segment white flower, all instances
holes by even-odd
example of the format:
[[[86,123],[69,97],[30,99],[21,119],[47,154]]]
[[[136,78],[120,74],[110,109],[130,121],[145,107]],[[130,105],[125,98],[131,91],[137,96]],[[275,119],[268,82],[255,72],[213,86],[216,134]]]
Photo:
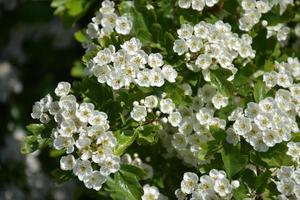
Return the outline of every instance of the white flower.
[[[60,162],[60,168],[63,170],[72,170],[75,164],[75,159],[73,155],[69,155],[61,157]]]
[[[146,115],[147,117],[147,112],[146,107],[141,105],[136,105],[138,106],[134,106],[133,109],[130,114],[133,119],[137,121],[145,121]]]
[[[175,80],[177,76],[177,71],[170,65],[164,65],[162,68],[161,72],[165,79],[172,83],[173,83],[177,80]]]
[[[198,183],[199,178],[198,178],[197,174],[191,172],[187,172],[185,173],[184,174],[183,179],[181,183],[181,189],[184,193],[189,194],[191,194],[193,190],[195,190]]]
[[[182,24],[180,29],[177,30],[178,35],[180,39],[188,39],[192,36],[193,32],[193,26],[192,26],[189,24]]]
[[[290,87],[292,85],[293,81],[292,77],[285,73],[278,73],[277,76],[277,85],[278,85],[285,88]]]
[[[208,125],[212,123],[213,117],[213,110],[206,108],[201,108],[197,114],[196,115],[197,120],[198,120],[201,125]]]
[[[41,103],[39,102],[35,102],[35,104],[33,106],[31,116],[33,119],[40,119],[43,113],[44,108],[43,107]]]
[[[271,121],[269,117],[268,116],[263,114],[258,114],[260,115],[257,115],[254,119],[255,124],[260,128],[258,129],[265,130],[272,127]]]
[[[277,143],[281,142],[281,139],[278,133],[278,132],[270,130],[265,130],[263,133],[263,140],[268,147],[272,147]]]
[[[151,53],[148,57],[148,62],[149,66],[153,68],[160,67],[164,64],[162,55],[159,53]]]
[[[185,41],[181,39],[178,39],[174,41],[174,45],[173,48],[174,52],[178,54],[178,55],[182,55],[186,52],[188,51],[188,47]]]
[[[167,98],[168,99],[162,99],[160,102],[160,108],[161,112],[167,114],[171,114],[175,108],[175,105],[171,99]]]
[[[143,200],[158,200],[160,195],[158,188],[157,188],[154,186],[150,186],[147,184],[148,185],[144,185],[143,188],[143,196],[140,198]]]
[[[89,118],[90,118],[92,113],[94,109],[94,105],[91,103],[82,103],[79,107],[76,112],[76,116],[81,120],[79,121],[86,122],[87,122]]]
[[[242,0],[241,4],[243,9],[246,10],[253,10],[255,8],[256,4],[256,0]]]
[[[178,3],[179,7],[181,8],[185,8],[186,9],[190,7],[191,5],[191,1],[193,0],[179,0]]]
[[[272,72],[265,72],[263,76],[263,81],[265,82],[266,86],[270,88],[274,87],[277,83],[277,73],[274,71],[270,71]]]
[[[74,150],[74,146],[75,142],[73,137],[68,137],[58,136],[58,137],[54,139],[53,143],[53,147],[58,150],[64,149],[64,147],[67,151],[67,153],[72,153]]]
[[[93,23],[89,23],[87,27],[87,28],[86,32],[89,37],[93,39],[97,38],[100,34],[99,28],[98,24]]]
[[[101,164],[101,166],[100,173],[105,176],[107,176],[112,173],[114,173],[118,171],[120,167],[120,158],[116,156],[109,156],[105,158]]]
[[[221,93],[218,93],[214,95],[212,99],[212,102],[215,108],[218,109],[223,108],[221,107],[226,107],[228,104],[228,97],[222,95]]]
[[[228,117],[229,122],[230,121],[234,121],[241,117],[243,117],[243,109],[241,107],[237,107],[239,108],[234,109]]]
[[[160,69],[158,68],[154,68],[156,69],[151,70],[149,80],[150,78],[150,82],[151,86],[161,87],[164,83],[164,78],[162,74]]]
[[[212,7],[220,1],[218,0],[206,0],[206,4],[208,7]]]
[[[193,36],[190,37],[187,41],[188,49],[189,47],[190,51],[194,53],[199,51],[203,46],[203,44],[201,38],[197,38],[199,37],[193,35]]]
[[[259,102],[259,107],[262,112],[269,113],[273,113],[273,111],[275,108],[274,99],[272,97],[268,97],[264,99]]]
[[[101,3],[101,7],[99,11],[104,15],[107,15],[113,13],[115,9],[114,8],[115,5],[113,1],[107,0],[106,0]]]
[[[125,43],[121,45],[122,49],[124,49],[126,52],[127,53],[130,55],[134,55],[138,50],[140,50],[142,45],[139,39],[133,37],[133,39],[132,37],[129,41],[123,42]]]
[[[92,173],[92,167],[90,161],[86,160],[77,159],[73,169],[73,173],[77,176],[78,176],[78,179],[82,181],[84,178]]]
[[[88,123],[94,126],[96,125],[101,126],[107,125],[108,121],[107,120],[108,117],[106,113],[102,112],[96,110],[95,112],[94,110],[88,120]]]
[[[156,108],[158,105],[158,98],[156,96],[152,95],[148,96],[147,96],[144,101],[144,105],[148,108]]]
[[[84,177],[84,180],[83,180],[86,187],[91,189],[92,188],[96,190],[97,191],[98,191],[102,188],[102,184],[106,181],[106,177],[102,175],[99,171],[93,171],[92,173]]]
[[[68,94],[70,91],[71,87],[70,83],[66,82],[62,82],[58,83],[58,84],[55,90],[55,94],[58,96],[64,96],[68,95]]]
[[[238,144],[238,143],[240,140],[240,136],[237,134],[235,132],[232,128],[228,128],[230,129],[227,129],[226,134],[227,132],[226,140],[227,142],[234,145]]]
[[[235,121],[234,125],[233,123],[233,128],[235,132],[239,135],[245,135],[246,133],[251,131],[252,129],[251,121],[250,119],[245,117],[242,117]]]
[[[115,28],[117,33],[124,35],[128,35],[129,34],[131,30],[133,25],[132,21],[127,18],[129,17],[123,16],[116,18],[116,28]]]
[[[226,178],[221,178],[223,179],[217,179],[215,182],[214,189],[221,197],[225,197],[226,196],[232,192],[232,187],[230,183]]]
[[[182,118],[181,114],[178,112],[173,112],[169,115],[168,120],[173,127],[175,127],[179,126],[180,122],[181,122]]]
[[[203,54],[202,54],[198,56],[196,60],[195,64],[202,69],[208,69],[210,66],[212,62],[212,58],[210,56]]]
[[[219,170],[214,169],[210,170],[209,175],[213,180],[219,180],[225,178],[226,178],[226,174],[223,170]]]
[[[148,70],[142,70],[144,71],[140,71],[137,73],[137,77],[136,82],[139,86],[145,87],[149,87],[150,85],[150,76],[152,71]]]
[[[204,9],[205,5],[205,0],[192,0],[192,7],[194,10],[201,11]]]
[[[112,58],[112,53],[110,49],[109,48],[105,48],[105,49],[99,51],[93,59],[93,61],[97,64],[101,66],[105,65],[111,62]]]
[[[289,178],[284,179],[280,180],[281,181],[277,183],[277,187],[278,191],[287,196],[291,195],[292,193],[293,195],[293,191],[295,186],[295,182]]]

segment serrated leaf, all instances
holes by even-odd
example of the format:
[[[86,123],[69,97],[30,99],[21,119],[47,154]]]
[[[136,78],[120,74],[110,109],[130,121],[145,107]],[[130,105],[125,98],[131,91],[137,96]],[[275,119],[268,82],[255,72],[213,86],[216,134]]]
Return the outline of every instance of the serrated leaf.
[[[46,128],[44,124],[29,124],[31,125],[27,125],[26,128],[29,132],[35,135],[41,134]]]
[[[137,131],[138,133],[138,135],[137,140],[138,144],[143,145],[152,145],[158,142],[159,137],[158,133],[159,129],[159,126],[151,125],[145,125],[147,126],[139,127]]]
[[[246,155],[241,155],[240,146],[238,145],[234,146],[227,143],[224,143],[223,146],[224,148],[221,154],[225,169],[229,178],[231,178],[243,169],[247,165],[248,161],[248,156]]]
[[[255,101],[256,102],[258,103],[260,101],[266,96],[267,92],[266,86],[265,85],[262,81],[258,81],[254,86],[254,90],[253,93]]]
[[[115,200],[140,200],[143,193],[143,191],[142,187],[139,182],[137,176],[129,170],[129,171],[123,166],[120,171],[114,174],[114,179],[108,181],[108,188],[111,193],[111,197]]]
[[[118,155],[122,155],[129,146],[135,141],[137,134],[137,132],[130,130],[126,131],[118,131],[114,132],[114,136],[116,137],[117,141],[117,146],[114,151],[114,153]]]

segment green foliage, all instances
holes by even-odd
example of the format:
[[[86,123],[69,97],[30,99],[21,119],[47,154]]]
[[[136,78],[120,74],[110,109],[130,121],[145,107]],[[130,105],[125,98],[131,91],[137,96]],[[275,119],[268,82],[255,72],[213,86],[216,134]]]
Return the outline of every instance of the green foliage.
[[[262,81],[258,81],[254,86],[254,89],[253,93],[255,101],[255,102],[259,102],[260,101],[263,99],[264,99],[265,95],[267,94],[267,90],[265,85]]]
[[[224,147],[221,154],[222,154],[222,158],[224,165],[224,167],[226,171],[229,178],[231,178],[242,170],[244,170],[246,166],[248,163],[248,155],[242,155],[241,152],[241,146],[239,145],[234,146],[227,143],[224,143],[223,147]]]
[[[142,197],[143,192],[142,188],[139,182],[140,178],[143,177],[143,172],[139,168],[132,166],[126,165],[122,165],[121,170],[114,174],[114,178],[107,181],[107,187],[108,185],[107,191],[111,192],[111,197],[116,200],[138,200]]]
[[[190,84],[193,96],[197,96],[197,90],[206,83],[201,72],[193,72],[187,70],[185,57],[174,54],[173,46],[178,34],[176,30],[184,23],[196,24],[200,21],[214,23],[220,20],[230,23],[233,32],[241,36],[244,32],[240,31],[238,20],[241,16],[240,0],[221,0],[215,7],[207,8],[200,12],[191,9],[187,10],[179,8],[177,0],[160,0],[156,1],[144,0],[135,0],[131,2],[120,0],[115,1],[117,13],[127,15],[133,21],[133,29],[129,36],[123,36],[113,33],[109,36],[97,39],[89,39],[84,29],[79,30],[73,35],[77,41],[85,45],[91,41],[97,44],[87,51],[81,61],[75,60],[70,75],[76,79],[72,86],[72,92],[80,102],[90,102],[94,104],[95,108],[108,114],[111,129],[117,141],[117,145],[114,150],[115,155],[121,156],[126,153],[137,153],[146,157],[151,155],[155,175],[152,180],[144,180],[146,173],[141,168],[131,165],[122,164],[120,170],[109,177],[104,186],[106,192],[103,196],[108,195],[115,200],[140,200],[143,193],[142,184],[152,183],[157,186],[163,191],[167,191],[169,196],[174,199],[174,189],[180,187],[181,172],[198,170],[207,174],[212,168],[225,170],[228,178],[232,181],[240,180],[240,187],[233,191],[233,199],[241,200],[250,197],[257,199],[271,199],[277,195],[273,180],[272,168],[295,165],[290,156],[286,155],[287,150],[286,141],[271,148],[266,152],[256,152],[243,138],[235,145],[229,144],[226,140],[226,131],[216,127],[209,127],[209,138],[207,142],[195,147],[199,161],[210,161],[210,163],[192,167],[187,166],[176,158],[169,158],[175,152],[167,152],[160,141],[160,133],[163,129],[159,116],[152,114],[156,111],[156,107],[144,122],[136,122],[129,116],[134,102],[150,95],[155,95],[159,96],[163,93],[174,102],[177,108],[185,107],[190,108],[194,106],[192,97],[185,95],[181,86],[184,82]],[[285,61],[290,56],[291,46],[289,40],[287,50],[273,37],[266,39],[267,30],[258,23],[250,33],[253,39],[252,47],[256,52],[256,57],[250,60],[237,59],[232,62],[238,70],[233,81],[226,80],[233,74],[229,70],[219,67],[209,70],[210,83],[223,95],[228,98],[229,104],[215,112],[213,117],[217,117],[226,121],[226,129],[232,126],[233,122],[227,118],[236,107],[245,107],[250,101],[258,103],[268,96],[273,96],[275,88],[269,90],[261,79],[261,72],[275,70],[275,60]],[[161,88],[155,87],[143,87],[132,85],[115,91],[105,84],[100,84],[95,77],[91,77],[85,73],[85,67],[100,49],[107,47],[112,44],[118,48],[122,43],[132,37],[136,37],[143,43],[142,49],[147,53],[159,53],[164,56],[165,63],[174,66],[178,74],[176,83],[166,83]],[[80,27],[87,24],[86,18],[90,18],[99,7],[102,1],[88,0],[53,0],[51,5],[55,10],[55,14],[60,16],[69,24],[77,23]],[[32,124],[26,127],[30,134],[23,140],[22,153],[30,153],[51,144],[50,135],[51,125]],[[293,26],[300,21],[300,13],[290,6],[283,15],[279,16],[279,7],[274,7],[271,11],[261,17],[271,25],[283,23]],[[68,180],[73,177],[72,173],[56,169],[51,173],[56,181],[60,183]],[[63,151],[52,150],[49,155],[55,158],[63,155]],[[173,127],[169,130],[171,136],[178,131]],[[205,102],[207,107],[214,107],[209,103]],[[164,113],[160,113],[163,118],[168,116]],[[291,141],[298,141],[295,135]],[[199,56],[191,52],[191,57]]]
[[[49,137],[47,135],[47,131],[49,131],[44,124],[31,124],[26,127],[29,132],[33,134],[31,135],[26,136],[22,143],[21,152],[21,153],[26,154],[36,151],[38,149],[44,148],[45,147],[51,143],[51,141]]]

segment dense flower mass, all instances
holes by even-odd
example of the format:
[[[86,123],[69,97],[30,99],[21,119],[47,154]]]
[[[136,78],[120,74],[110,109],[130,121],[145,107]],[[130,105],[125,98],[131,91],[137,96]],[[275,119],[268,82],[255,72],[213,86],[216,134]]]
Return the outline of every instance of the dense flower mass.
[[[56,97],[47,95],[33,106],[32,117],[47,126],[53,128],[51,139],[54,148],[65,153],[60,159],[60,168],[64,171],[70,170],[88,187],[99,191],[104,183],[103,190],[114,200],[130,199],[135,200],[160,200],[167,199],[160,191],[171,199],[187,200],[232,199],[300,199],[299,173],[300,155],[299,122],[300,116],[300,67],[298,46],[300,33],[300,18],[293,6],[300,7],[298,3],[291,0],[252,0],[230,1],[209,0],[143,1],[114,1],[104,0],[85,33],[81,32],[77,35],[87,49],[83,61],[88,69],[86,74],[82,72],[83,81],[75,82],[73,88],[66,82],[60,82],[55,90]],[[200,177],[195,173],[189,171],[202,172]],[[286,9],[292,14],[283,15]],[[177,175],[183,173],[183,179]]]
[[[84,182],[85,186],[99,191],[109,175],[118,171],[120,167],[120,157],[114,154],[114,148],[116,145],[116,139],[111,131],[109,131],[109,122],[106,113],[98,111],[92,103],[79,103],[76,101],[76,97],[70,94],[71,85],[66,82],[60,82],[55,90],[55,94],[60,98],[56,102],[49,94],[38,102],[37,101],[33,107],[32,116],[34,119],[38,119],[43,123],[49,123],[52,116],[57,126],[52,131],[53,147],[58,150],[64,150],[66,155],[61,157],[60,162],[60,168],[63,170],[72,170],[79,180]]]
[[[175,191],[176,196],[178,200],[182,200],[189,199],[193,200],[198,199],[231,199],[234,190],[240,186],[239,181],[232,181],[228,180],[224,171],[220,170],[212,169],[209,173],[209,175],[203,175],[199,178],[194,172],[188,172],[184,173],[183,179],[181,182],[181,187]]]
[[[277,190],[280,192],[280,196],[279,194],[278,199],[284,200],[293,199],[300,199],[300,168],[298,167],[295,168],[294,166],[282,166],[281,168],[276,171],[276,179],[277,177],[278,181],[276,181]]]
[[[112,45],[97,52],[96,56],[92,59],[90,70],[93,75],[97,77],[98,81],[101,83],[106,83],[115,90],[125,87],[129,87],[131,83],[144,87],[160,87],[165,84],[165,80],[174,83],[177,76],[177,73],[172,66],[165,63],[161,54],[159,53],[152,53],[148,54],[142,49],[142,45],[139,39],[135,38],[131,38],[130,40],[125,42],[121,45],[121,49],[116,51],[115,47]]]
[[[210,7],[212,7],[220,1],[218,0],[179,0],[178,3],[179,7],[182,8],[187,9],[191,7],[193,7],[191,8],[198,11],[202,11],[203,10],[205,6]]]
[[[114,31],[114,30],[119,34],[124,35],[128,35],[130,32],[132,28],[133,24],[129,17],[125,15],[120,16],[119,17],[115,11],[115,4],[114,2],[109,0],[104,0],[106,1],[103,1],[101,5],[102,5],[98,12],[97,12],[95,17],[92,18],[92,22],[88,24],[87,29],[86,31],[90,38],[95,39],[102,38],[106,36],[110,36]]]
[[[251,48],[252,39],[249,35],[245,34],[240,38],[238,34],[232,33],[230,24],[218,21],[214,24],[212,24],[202,21],[194,26],[188,24],[184,24],[177,31],[179,39],[175,40],[173,50],[179,55],[185,55],[186,65],[189,69],[196,72],[201,71],[207,81],[210,81],[208,70],[214,70],[220,67],[231,71],[233,75],[227,79],[229,80],[233,80],[237,70],[233,62],[239,57],[243,59],[250,59],[255,57],[255,51]]]
[[[274,0],[270,1],[262,0],[242,0],[241,5],[244,12],[242,16],[239,20],[239,28],[244,31],[250,31],[255,25],[259,23],[261,18],[263,14],[268,13],[274,7],[279,5],[280,9],[280,15],[282,15],[285,11],[289,5],[293,5],[293,0]]]

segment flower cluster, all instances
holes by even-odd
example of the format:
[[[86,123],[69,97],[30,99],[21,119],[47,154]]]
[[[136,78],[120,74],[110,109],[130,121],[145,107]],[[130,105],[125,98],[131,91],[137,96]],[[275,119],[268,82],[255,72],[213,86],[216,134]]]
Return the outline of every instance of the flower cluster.
[[[278,63],[276,60],[275,64],[275,68],[276,70],[277,71],[265,72],[263,76],[263,80],[265,83],[267,87],[271,88],[277,85],[284,88],[290,88],[293,94],[297,97],[296,92],[297,94],[297,84],[293,85],[294,79],[299,82],[300,78],[300,63],[298,59],[299,58],[295,58],[289,57],[286,62]]]
[[[161,139],[168,152],[177,152],[177,156],[182,159],[186,163],[195,166],[201,165],[209,162],[209,159],[204,160],[200,160],[198,156],[201,150],[201,146],[214,139],[213,138],[209,129],[210,126],[216,126],[225,130],[226,121],[214,116],[215,111],[228,105],[228,98],[220,94],[213,86],[207,84],[200,88],[199,88],[197,96],[192,97],[192,92],[189,92],[188,85],[184,86],[187,87],[184,94],[191,96],[192,104],[190,107],[185,106],[181,106],[175,109],[175,105],[171,103],[169,104],[174,111],[166,117],[161,118],[163,122],[169,122],[164,127],[160,134]],[[165,106],[165,101],[163,101],[161,105]],[[165,113],[165,110],[161,109],[162,113]]]
[[[178,200],[182,200],[191,199],[191,200],[198,199],[208,200],[209,199],[231,199],[233,194],[233,190],[239,187],[239,181],[233,181],[231,182],[227,179],[225,171],[213,169],[209,173],[209,175],[203,175],[199,178],[196,173],[188,172],[184,173],[183,179],[181,183],[181,187],[174,192]]]
[[[285,25],[280,23],[281,24],[278,24],[274,26],[267,26],[267,38],[270,38],[272,36],[276,36],[277,40],[281,42],[283,42],[287,40],[289,32],[290,32],[290,28],[286,26]]]
[[[136,121],[146,121],[146,116],[147,118],[148,113],[152,113],[155,109],[156,111],[155,115],[159,116],[163,115],[168,116],[161,119],[165,122],[170,122],[173,126],[177,127],[180,123],[182,118],[180,113],[176,110],[175,104],[173,103],[172,99],[168,98],[164,98],[166,94],[162,94],[162,99],[159,99],[157,96],[153,95],[148,96],[143,99],[140,100],[140,102],[135,101],[133,104],[133,108],[130,114],[132,118]]]
[[[218,0],[179,0],[178,3],[179,7],[182,8],[187,9],[191,7],[192,7],[193,10],[201,11],[203,10],[205,6],[212,7],[218,3],[220,1]]]
[[[294,162],[296,162],[299,166],[300,164],[300,142],[289,142],[287,145],[288,148],[287,155],[291,156]]]
[[[58,150],[65,150],[67,155],[61,157],[60,162],[60,166],[62,170],[72,170],[79,180],[83,181],[87,188],[92,188],[99,191],[106,180],[107,176],[118,171],[120,166],[120,160],[119,156],[115,155],[113,151],[117,143],[116,139],[111,131],[109,131],[109,123],[106,113],[96,110],[93,104],[84,102],[80,104],[76,102],[76,97],[70,94],[71,85],[66,82],[60,82],[55,90],[55,94],[59,97],[59,101],[54,101],[50,95],[48,95],[40,101],[35,103],[33,107],[32,117],[35,119],[40,119],[41,123],[46,123],[50,121],[50,116],[54,116],[54,120],[57,124],[57,128],[53,129],[52,135],[53,139],[53,147]]]
[[[106,36],[109,36],[114,30],[119,34],[124,35],[128,35],[130,32],[132,28],[133,24],[129,17],[125,15],[119,16],[115,12],[115,5],[114,1],[106,0],[102,2],[102,6],[96,14],[96,16],[92,18],[92,22],[88,24],[86,32],[91,39],[95,39],[102,38]],[[99,27],[100,24],[102,28]]]
[[[264,14],[270,11],[274,6],[279,5],[280,7],[280,14],[284,14],[283,13],[286,9],[288,5],[292,5],[293,4],[293,0],[276,0],[272,1],[260,0],[242,0],[241,5],[244,12],[242,16],[239,20],[239,28],[244,31],[250,31],[260,20],[262,16],[262,14]]]
[[[297,113],[295,109],[297,109],[298,105],[296,97],[292,91],[285,90],[280,88],[275,94],[275,98],[271,97],[268,97],[262,100],[258,103],[251,102],[247,104],[247,107],[244,111],[240,108],[235,110],[230,117],[229,121],[235,121],[232,128],[227,129],[227,141],[234,144],[238,142],[240,136],[244,137],[246,141],[252,145],[255,150],[263,152],[267,151],[268,149],[283,141],[289,141],[291,138],[291,133],[299,130],[298,126],[295,120]]]
[[[170,65],[164,64],[163,58],[160,53],[151,53],[148,55],[145,51],[141,49],[142,45],[139,39],[135,38],[131,38],[130,40],[123,43],[120,50],[116,51],[115,47],[111,44],[109,47],[102,50],[98,51],[96,55],[93,59],[90,68],[90,70],[94,76],[96,76],[100,83],[106,83],[115,90],[125,87],[129,87],[131,83],[133,83],[143,87],[160,87],[164,84],[166,80],[170,82],[175,82],[177,75],[176,70]]]
[[[281,194],[278,198],[282,200],[295,199],[300,199],[300,168],[298,167],[294,168],[293,166],[282,166],[276,173],[276,174],[278,181],[276,182],[277,188],[277,189]]]
[[[214,24],[212,24],[202,21],[194,26],[188,24],[184,24],[177,31],[179,38],[174,43],[173,50],[179,55],[185,54],[186,66],[193,71],[198,71],[202,70],[202,72],[205,77],[206,81],[210,80],[208,75],[209,69],[215,69],[220,67],[231,71],[233,75],[227,79],[232,81],[237,70],[232,62],[239,57],[243,59],[250,59],[255,57],[255,51],[251,48],[252,39],[249,35],[245,34],[240,37],[236,34],[232,32],[230,24],[218,21]]]
[[[147,184],[143,186],[143,197],[142,195],[141,200],[168,200],[168,198],[160,193],[158,188],[154,186],[151,186]]]

